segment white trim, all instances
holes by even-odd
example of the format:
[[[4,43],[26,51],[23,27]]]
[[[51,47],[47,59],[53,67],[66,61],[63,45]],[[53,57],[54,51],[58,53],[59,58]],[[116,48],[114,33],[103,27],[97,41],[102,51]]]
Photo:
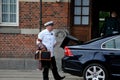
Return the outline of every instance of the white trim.
[[[99,21],[105,21],[105,18],[99,18]]]
[[[25,2],[40,2],[40,0],[18,0],[22,2],[24,1]]]
[[[22,1],[27,2],[40,2],[40,0],[18,0],[22,2]],[[42,2],[56,2],[58,0],[42,0]],[[60,0],[60,2],[70,2],[70,0]]]
[[[17,23],[5,23],[1,22],[0,26],[19,26],[19,23],[15,22]]]
[[[4,27],[0,29],[0,33],[10,33],[23,34],[37,34],[41,31],[38,29],[24,29],[12,28],[11,27],[7,28]]]
[[[101,49],[108,50],[120,50],[120,49],[110,48],[103,48]]]
[[[17,4],[16,5],[17,8],[16,8],[16,23],[3,22],[1,21],[1,23],[0,26],[19,26],[19,0],[16,0],[17,1]],[[2,16],[1,16],[1,20],[2,20]],[[0,11],[1,13],[2,11]],[[0,0],[1,1],[1,0]],[[2,6],[2,5],[1,5]],[[2,9],[1,10],[2,10]]]
[[[38,34],[39,33],[39,29],[21,29],[21,34]]]
[[[10,28],[2,28],[0,29],[0,33],[19,33],[17,34],[21,33],[20,29],[16,28],[17,29],[13,28],[9,27]]]
[[[2,7],[1,0],[0,1],[0,23],[1,25],[2,17]]]
[[[17,18],[17,22],[16,26],[19,26],[19,0],[17,0],[17,11],[16,15],[17,13],[16,20]]]

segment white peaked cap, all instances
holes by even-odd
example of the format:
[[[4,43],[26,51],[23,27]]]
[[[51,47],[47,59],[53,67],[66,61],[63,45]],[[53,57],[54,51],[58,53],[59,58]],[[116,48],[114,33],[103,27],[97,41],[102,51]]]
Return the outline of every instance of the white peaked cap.
[[[50,22],[46,22],[44,25],[45,27],[49,25],[53,25],[55,23],[52,21],[48,21]]]

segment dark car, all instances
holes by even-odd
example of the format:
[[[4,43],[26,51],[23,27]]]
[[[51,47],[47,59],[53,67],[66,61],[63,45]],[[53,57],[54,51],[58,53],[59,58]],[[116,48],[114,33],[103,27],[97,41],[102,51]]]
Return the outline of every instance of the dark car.
[[[72,74],[78,76],[83,76],[84,80],[110,80],[111,75],[112,76],[116,76],[120,77],[120,35],[115,35],[113,36],[101,37],[90,41],[85,43],[81,43],[76,39],[70,36],[68,36],[66,37],[61,45],[61,47],[63,47],[65,52],[64,53],[64,57],[62,59],[62,69],[64,72]],[[73,43],[72,45],[66,45],[68,44],[68,42]],[[72,41],[74,42],[70,42],[70,38]],[[75,45],[73,44],[76,43]]]

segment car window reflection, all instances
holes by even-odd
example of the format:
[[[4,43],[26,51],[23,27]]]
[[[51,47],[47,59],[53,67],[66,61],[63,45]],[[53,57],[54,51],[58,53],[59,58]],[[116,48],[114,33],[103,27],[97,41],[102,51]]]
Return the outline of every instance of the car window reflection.
[[[102,44],[102,48],[105,49],[120,49],[120,37],[119,37],[109,40]]]

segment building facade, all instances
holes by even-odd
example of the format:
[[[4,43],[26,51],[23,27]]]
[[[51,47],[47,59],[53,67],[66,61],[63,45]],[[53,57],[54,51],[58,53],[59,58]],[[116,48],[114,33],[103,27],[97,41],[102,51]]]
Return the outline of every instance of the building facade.
[[[68,34],[70,34],[74,36],[80,40],[81,41],[87,41],[91,39],[99,36],[99,12],[101,11],[105,11],[110,12],[110,10],[117,10],[115,11],[119,12],[119,5],[117,1],[109,0],[109,2],[108,4],[108,0],[0,0],[0,58],[32,58],[34,57],[33,53],[35,52],[36,48],[36,44],[37,34],[46,27],[42,25],[46,22],[51,20],[55,22],[54,29],[55,27],[56,36],[58,40],[59,44],[61,42],[64,37]]]
[[[0,15],[0,45],[1,43],[0,50],[0,57],[20,57],[18,58],[25,57],[31,57],[33,52],[34,52],[36,47],[35,42],[38,34],[40,30],[40,27],[42,27],[41,29],[45,28],[43,27],[45,26],[40,26],[40,2],[39,0],[0,0],[1,1],[0,6],[1,6],[0,9],[1,10],[0,13],[1,17]],[[43,24],[47,21],[52,20],[55,22],[55,26],[56,30],[58,28],[63,29],[68,28],[68,2],[60,3],[60,4],[55,2],[52,0],[47,0],[47,2],[42,1],[42,20]]]

